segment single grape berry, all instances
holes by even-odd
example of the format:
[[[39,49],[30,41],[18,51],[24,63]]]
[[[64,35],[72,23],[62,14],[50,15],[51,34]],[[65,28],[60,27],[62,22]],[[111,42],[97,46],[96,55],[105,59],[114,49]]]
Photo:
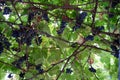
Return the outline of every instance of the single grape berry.
[[[5,7],[4,10],[3,14],[5,15],[10,14],[11,10],[9,7]]]
[[[26,55],[24,56],[23,56],[18,59],[18,63],[22,63],[27,59]]]
[[[30,12],[28,15],[28,22],[31,23],[31,21],[34,17],[34,12]]]
[[[78,20],[84,20],[86,18],[87,14],[86,12],[82,12],[79,16]]]
[[[73,25],[72,31],[75,31],[80,28],[80,25],[75,25],[74,27]]]
[[[48,22],[49,20],[48,14],[45,12],[43,12],[42,15],[43,19]]]
[[[62,20],[61,23],[60,28],[57,32],[57,34],[62,34],[67,24],[66,21]]]
[[[108,16],[109,18],[113,18],[114,16],[114,14],[113,13],[109,13]]]
[[[96,70],[97,69],[95,69],[91,66],[89,69],[90,72],[94,72],[95,74]]]
[[[13,61],[15,62],[12,62],[12,66],[13,65],[18,68],[21,68],[21,63],[17,61]]]
[[[112,51],[117,51],[117,47],[113,45],[109,46],[111,47]]]
[[[120,50],[117,50],[117,52],[116,50],[114,54],[113,52],[113,56],[117,58],[119,58],[119,56]]]
[[[114,44],[119,46],[120,44],[119,39],[115,39],[113,42],[113,44]]]
[[[67,24],[65,20],[64,22],[62,19],[60,28],[65,28]]]
[[[12,78],[13,76],[11,72],[8,76],[8,78]]]
[[[98,29],[100,31],[104,30],[104,26],[99,26]]]
[[[44,70],[42,68],[38,70],[39,74],[43,74],[44,72]]]
[[[58,29],[57,34],[62,34],[64,30],[63,28],[59,30]]]
[[[71,74],[73,71],[72,72],[71,68],[66,68],[66,73],[67,73]]]
[[[42,42],[42,37],[41,36],[36,38],[35,37],[35,41],[37,45],[40,45]]]
[[[37,64],[39,65],[36,65],[35,69],[36,67],[36,70],[39,70],[41,68],[42,64]]]
[[[10,41],[9,43],[8,40],[4,39],[3,45],[4,43],[5,48],[9,50],[9,49],[11,45]]]
[[[39,65],[36,65],[35,69],[36,67],[36,70],[40,73],[38,74],[43,74],[44,72],[44,70],[42,68],[42,64],[37,64]]]
[[[20,72],[19,76],[22,78],[24,78],[25,73],[24,72]]]
[[[0,41],[0,54],[3,52],[4,48],[3,49],[3,45]]]
[[[16,38],[19,37],[20,37],[20,31],[18,30],[13,30],[12,32],[12,36]]]
[[[88,35],[85,39],[86,41],[89,40],[93,41],[94,40],[94,36],[90,35]]]

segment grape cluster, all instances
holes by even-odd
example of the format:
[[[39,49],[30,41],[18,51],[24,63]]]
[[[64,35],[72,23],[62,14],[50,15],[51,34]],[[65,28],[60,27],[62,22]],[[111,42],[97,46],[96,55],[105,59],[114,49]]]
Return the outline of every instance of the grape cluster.
[[[13,11],[8,7],[5,7],[3,13],[5,15],[9,14]]]
[[[104,30],[104,26],[98,26],[92,29],[92,34],[95,35],[100,33],[100,31]]]
[[[57,32],[57,34],[62,34],[67,24],[66,21],[62,20],[61,23],[60,28]]]
[[[95,69],[91,66],[89,69],[90,72],[94,72],[95,74],[96,70],[97,69]]]
[[[22,25],[20,25],[20,29],[16,29],[12,31],[12,36],[16,38],[16,41],[20,44],[24,44],[25,42],[28,46],[31,45],[32,39],[36,36],[36,32],[33,28],[29,27],[26,27]]]
[[[4,48],[9,50],[9,47],[10,49],[11,44],[5,36],[1,33],[0,34],[0,54],[3,52]]]
[[[74,71],[70,69],[72,68],[66,68],[66,73],[70,74]]]
[[[75,31],[81,27],[81,25],[86,17],[87,15],[87,13],[85,12],[83,12],[79,14],[80,15],[76,17],[76,22],[74,28],[73,26],[73,31]]]
[[[39,74],[43,74],[44,72],[43,67],[42,69],[42,64],[38,64],[37,66],[36,64],[36,70],[37,70]]]

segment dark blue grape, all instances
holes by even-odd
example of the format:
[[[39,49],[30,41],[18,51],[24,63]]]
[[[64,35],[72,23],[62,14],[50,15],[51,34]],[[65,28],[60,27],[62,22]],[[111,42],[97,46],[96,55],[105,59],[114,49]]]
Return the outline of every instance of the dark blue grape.
[[[119,58],[119,55],[120,51],[119,53],[120,50],[116,50],[116,51],[112,53],[113,56],[117,58]]]
[[[114,16],[114,14],[113,13],[109,13],[108,16],[109,18],[113,18]]]
[[[98,29],[100,31],[104,30],[104,26],[99,26]]]
[[[6,42],[4,42],[6,49],[9,49],[11,45],[11,42],[10,44],[7,40]]]
[[[66,21],[62,20],[61,23],[60,28],[57,32],[57,34],[62,34],[67,24]]]
[[[112,51],[117,51],[117,47],[113,45],[109,46],[111,47]]]
[[[89,40],[93,41],[94,40],[94,36],[90,35],[88,35],[85,39],[85,40]]]
[[[81,27],[81,25],[86,17],[87,15],[87,13],[85,12],[83,12],[79,14],[80,15],[76,17],[76,21],[75,25],[72,29],[72,31],[75,31]]]
[[[9,7],[5,7],[4,10],[3,14],[5,15],[10,14],[11,10]]]
[[[115,39],[113,42],[113,44],[114,44],[119,46],[120,44],[119,39]]]
[[[20,68],[21,68],[21,63],[17,61],[16,61],[12,63],[15,67]]]
[[[62,19],[60,28],[65,28],[67,24],[65,20],[64,22]]]
[[[11,45],[7,38],[6,38],[4,34],[0,33],[0,53],[2,53],[4,49],[4,48],[9,49],[9,48]]]
[[[96,70],[97,69],[95,69],[91,66],[89,69],[90,72],[94,72],[95,74]]]
[[[45,12],[43,12],[42,15],[43,19],[47,21],[48,23],[49,19],[48,14]]]
[[[32,39],[32,37],[29,37],[25,39],[26,41],[24,42],[28,45],[27,46],[31,45]]]
[[[42,64],[38,64],[37,66],[36,64],[36,70],[42,69],[41,68]]]
[[[72,74],[70,73],[74,72],[70,69],[72,68],[67,68],[66,71],[66,73]]]
[[[72,29],[72,31],[75,31],[80,28],[79,24],[78,26],[74,26]]]
[[[83,12],[79,15],[78,20],[84,20],[86,18],[87,14],[86,12]]]
[[[5,39],[4,37],[3,45],[4,43],[4,48],[9,49],[11,45],[11,44],[6,37]]]
[[[4,48],[2,43],[0,41],[0,54],[3,52]]]
[[[56,32],[58,33],[56,34],[62,34],[64,30],[64,28],[62,28]]]
[[[22,78],[24,78],[25,74],[24,72],[20,72],[19,76]]]
[[[35,67],[37,71],[41,74],[45,73],[44,72],[44,70],[42,68],[42,64],[37,64],[39,65],[35,65],[37,66]]]
[[[37,37],[35,40],[37,45],[40,45],[42,41],[42,37],[40,36],[41,37]]]
[[[23,56],[18,59],[18,63],[22,63],[27,59],[26,55],[24,56]]]
[[[44,72],[44,70],[42,68],[38,70],[39,74],[43,74]]]
[[[8,76],[8,78],[12,78],[13,76],[11,72]]]
[[[28,16],[28,22],[31,23],[31,21],[34,17],[34,12],[30,12]]]
[[[13,30],[12,32],[12,36],[16,38],[21,36],[20,31],[21,30]]]

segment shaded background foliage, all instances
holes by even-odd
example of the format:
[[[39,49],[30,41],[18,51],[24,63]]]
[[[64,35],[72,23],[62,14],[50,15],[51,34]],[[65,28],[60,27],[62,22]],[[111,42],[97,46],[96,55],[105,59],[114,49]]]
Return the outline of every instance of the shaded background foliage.
[[[31,80],[116,80],[118,77],[118,65],[119,45],[120,45],[119,41],[120,35],[119,31],[120,27],[120,1],[118,0],[4,0],[0,0],[0,80]]]

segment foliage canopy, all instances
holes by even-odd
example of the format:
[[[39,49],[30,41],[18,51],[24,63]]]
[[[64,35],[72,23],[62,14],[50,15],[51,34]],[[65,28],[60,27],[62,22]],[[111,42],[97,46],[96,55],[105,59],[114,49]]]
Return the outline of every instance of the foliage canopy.
[[[6,80],[6,77],[10,79],[17,80],[116,80],[118,77],[118,65],[119,45],[120,45],[119,41],[120,35],[119,31],[120,27],[120,0],[0,0],[0,80]]]

